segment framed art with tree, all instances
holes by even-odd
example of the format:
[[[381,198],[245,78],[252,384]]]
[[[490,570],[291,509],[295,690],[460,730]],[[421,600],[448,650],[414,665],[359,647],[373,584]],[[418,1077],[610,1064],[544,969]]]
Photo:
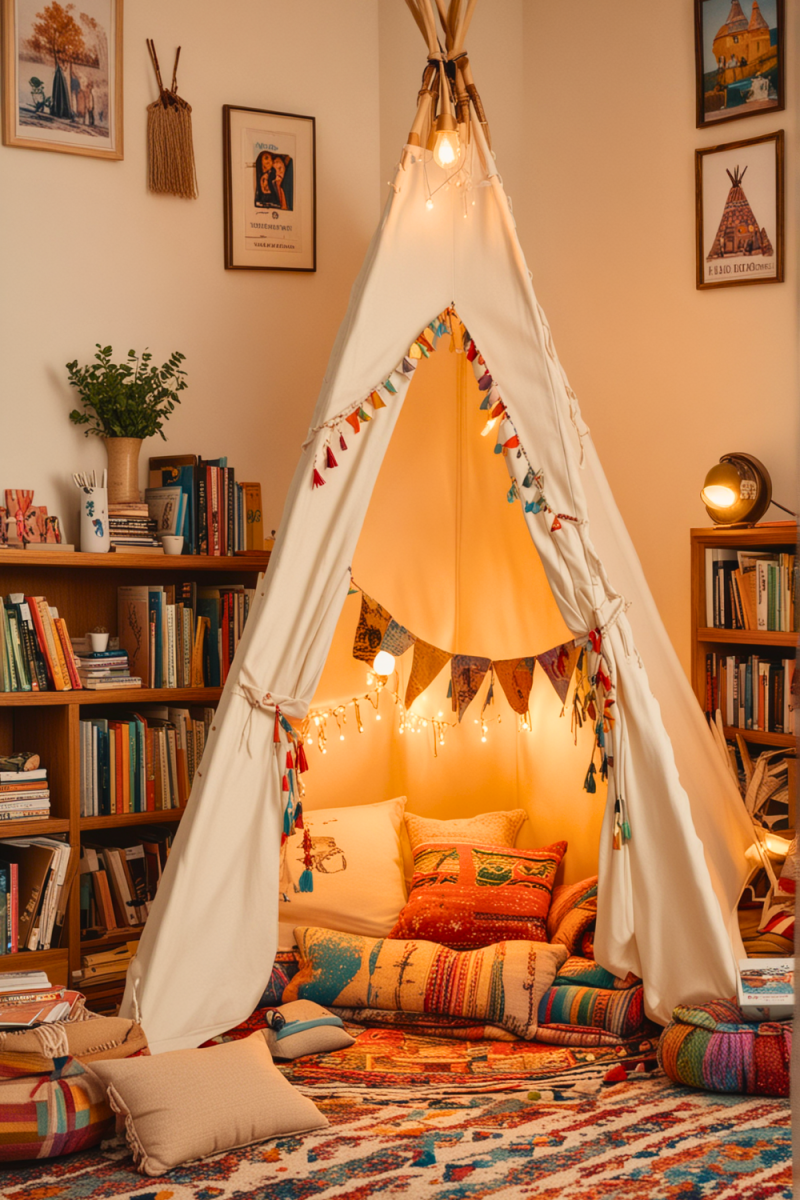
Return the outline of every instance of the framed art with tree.
[[[123,156],[122,95],[122,0],[80,0],[79,4],[47,0],[2,0],[3,26],[3,140],[6,145],[122,160]]]

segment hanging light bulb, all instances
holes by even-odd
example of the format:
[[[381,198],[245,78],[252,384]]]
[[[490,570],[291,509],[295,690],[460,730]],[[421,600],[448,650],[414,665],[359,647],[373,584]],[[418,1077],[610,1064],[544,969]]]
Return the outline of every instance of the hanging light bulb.
[[[454,167],[461,155],[461,145],[456,120],[452,113],[445,111],[438,116],[434,124],[427,147],[432,150],[434,159],[438,166],[445,170]]]
[[[373,670],[377,675],[385,677],[390,675],[394,671],[395,661],[395,657],[386,651],[380,650],[376,656],[373,663]]]
[[[426,207],[429,211],[433,209],[434,205],[432,198],[428,198],[426,202]]]

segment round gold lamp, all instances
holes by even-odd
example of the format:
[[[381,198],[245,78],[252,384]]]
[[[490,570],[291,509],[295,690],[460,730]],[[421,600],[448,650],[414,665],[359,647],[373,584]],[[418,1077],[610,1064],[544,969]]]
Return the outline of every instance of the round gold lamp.
[[[762,518],[772,502],[772,487],[770,475],[765,466],[756,457],[742,453],[730,453],[722,456],[719,462],[707,473],[701,495],[706,510],[714,523],[722,525],[753,524]]]

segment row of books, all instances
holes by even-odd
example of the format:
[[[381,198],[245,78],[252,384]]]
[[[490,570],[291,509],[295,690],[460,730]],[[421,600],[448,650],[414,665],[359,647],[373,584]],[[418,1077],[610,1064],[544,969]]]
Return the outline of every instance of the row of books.
[[[82,955],[80,969],[73,971],[72,979],[82,986],[124,980],[130,963],[138,948],[138,940],[123,943],[111,949]]]
[[[142,706],[140,711],[121,717],[92,716],[80,721],[80,814],[85,817],[149,812],[183,808],[187,803],[195,774],[201,761],[208,732],[214,716],[213,708],[185,708],[166,706]]]
[[[74,872],[70,868],[71,853],[69,844],[61,838],[33,837],[0,840],[0,952],[6,954],[26,950],[40,950],[58,946],[63,928],[65,911]]]
[[[10,593],[0,605],[0,673],[2,677],[2,691],[28,691],[69,690],[82,687],[66,623],[44,597],[26,596],[22,593]]]
[[[83,855],[80,861],[80,922],[82,939],[87,940],[117,929],[139,928],[146,921],[166,864],[174,835],[173,830],[162,826],[141,826],[136,829],[119,829],[82,843]]]
[[[763,631],[790,632],[796,630],[797,563],[795,554],[765,551],[710,547],[705,552],[706,588],[706,627]]]
[[[755,655],[745,656],[708,653],[706,657],[706,710],[710,715],[720,709],[725,725],[734,728],[774,733],[794,734],[796,729],[797,677],[795,659],[766,659]]]
[[[127,653],[131,676],[142,680],[145,687],[158,688],[218,687],[224,685],[257,591],[239,584],[200,585],[188,581],[174,585],[157,584],[119,587],[118,592],[119,647]]]
[[[46,819],[50,813],[50,793],[48,785],[46,768],[41,767],[34,770],[10,771],[0,770],[0,822],[33,819]]]
[[[21,1029],[70,1019],[74,1007],[81,998],[80,993],[51,983],[45,971],[37,970],[0,973],[0,1028],[8,1030]]]
[[[159,532],[184,534],[184,553],[217,556],[264,548],[260,483],[236,482],[235,473],[225,457],[205,460],[196,455],[151,457],[148,496],[151,517],[156,517]],[[167,495],[166,489],[179,489]]]

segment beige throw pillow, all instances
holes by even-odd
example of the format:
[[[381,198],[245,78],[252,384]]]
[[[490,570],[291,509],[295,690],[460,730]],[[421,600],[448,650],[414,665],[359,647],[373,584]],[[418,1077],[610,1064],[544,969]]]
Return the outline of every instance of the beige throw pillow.
[[[380,803],[340,808],[303,811],[304,828],[310,832],[313,860],[313,892],[299,891],[299,881],[303,868],[303,830],[299,830],[287,840],[282,851],[291,880],[279,898],[279,950],[286,950],[294,947],[294,929],[298,926],[315,926],[374,937],[384,936],[392,929],[406,900],[400,832],[405,804],[405,796]]]
[[[319,1129],[329,1124],[313,1103],[286,1081],[274,1065],[262,1031],[244,1039],[204,1049],[176,1050],[150,1057],[94,1063],[86,1069],[104,1084],[111,1108],[124,1118],[126,1138],[139,1173],[157,1177],[181,1164],[269,1138]]]
[[[297,1000],[273,1010],[267,1017],[273,1023],[264,1032],[271,1053],[273,1058],[290,1060],[309,1054],[330,1052],[350,1046],[356,1041],[344,1028],[342,1020],[320,1005],[308,1000]]]
[[[413,852],[418,845],[429,842],[467,842],[471,844],[489,844],[513,847],[519,830],[526,819],[526,812],[520,808],[516,810],[491,812],[468,818],[445,820],[423,817],[407,812],[404,818]]]

